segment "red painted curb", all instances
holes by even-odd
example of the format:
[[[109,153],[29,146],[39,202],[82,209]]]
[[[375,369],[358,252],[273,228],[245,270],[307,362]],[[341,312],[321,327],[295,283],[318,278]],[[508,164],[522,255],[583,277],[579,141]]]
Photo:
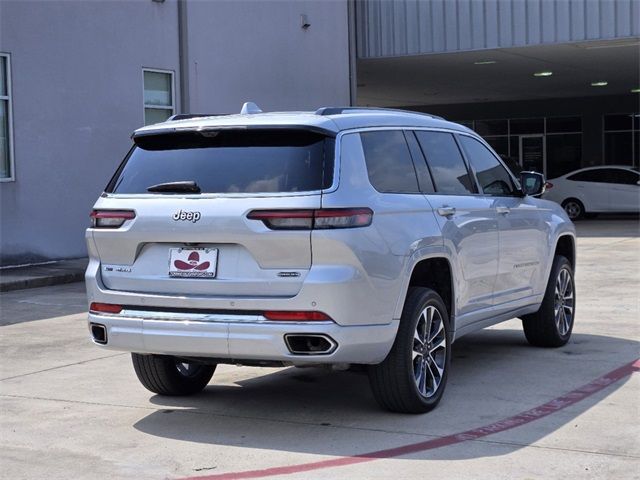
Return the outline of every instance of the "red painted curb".
[[[542,418],[581,401],[591,396],[634,372],[640,371],[640,358],[632,362],[624,365],[578,388],[537,407],[499,421],[484,426],[443,437],[393,448],[352,456],[340,457],[314,462],[256,470],[226,473],[186,478],[182,480],[232,480],[257,478],[298,473],[321,469],[351,465],[382,459],[391,458],[438,448],[484,437],[518,427]]]

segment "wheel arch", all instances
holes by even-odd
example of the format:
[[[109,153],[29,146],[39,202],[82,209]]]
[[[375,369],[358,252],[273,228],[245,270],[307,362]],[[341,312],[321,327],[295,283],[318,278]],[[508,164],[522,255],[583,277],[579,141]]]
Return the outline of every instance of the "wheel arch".
[[[557,255],[562,255],[568,259],[574,271],[576,266],[576,257],[575,238],[572,234],[566,233],[558,236],[558,237],[555,243],[554,253],[554,257]]]
[[[453,268],[449,259],[445,256],[440,255],[420,259],[414,262],[408,275],[408,281],[399,302],[399,311],[401,312],[410,287],[416,286],[429,288],[437,292],[443,300],[448,311],[451,331],[455,331],[455,286]]]

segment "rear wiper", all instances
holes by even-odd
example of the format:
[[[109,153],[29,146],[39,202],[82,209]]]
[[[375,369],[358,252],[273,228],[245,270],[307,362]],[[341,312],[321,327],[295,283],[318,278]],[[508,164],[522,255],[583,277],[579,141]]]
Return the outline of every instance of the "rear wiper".
[[[200,193],[201,189],[200,188],[195,181],[178,181],[176,182],[169,182],[153,185],[147,188],[147,191],[152,192],[183,193],[181,192],[196,193]]]

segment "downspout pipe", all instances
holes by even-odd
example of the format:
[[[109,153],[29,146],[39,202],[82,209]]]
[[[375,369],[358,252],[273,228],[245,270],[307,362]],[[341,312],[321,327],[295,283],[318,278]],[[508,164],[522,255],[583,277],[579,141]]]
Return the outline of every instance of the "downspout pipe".
[[[177,0],[178,16],[178,32],[179,54],[179,73],[180,95],[180,113],[189,113],[191,109],[189,90],[189,63],[188,40],[188,27],[187,4],[187,0]]]

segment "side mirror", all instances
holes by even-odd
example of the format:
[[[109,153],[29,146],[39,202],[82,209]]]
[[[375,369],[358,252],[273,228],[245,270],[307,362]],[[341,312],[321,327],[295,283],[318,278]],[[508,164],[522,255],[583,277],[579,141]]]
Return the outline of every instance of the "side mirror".
[[[541,195],[545,192],[546,188],[546,182],[543,174],[535,172],[529,172],[525,171],[520,173],[520,182],[523,195],[528,195],[532,196],[537,197]]]

